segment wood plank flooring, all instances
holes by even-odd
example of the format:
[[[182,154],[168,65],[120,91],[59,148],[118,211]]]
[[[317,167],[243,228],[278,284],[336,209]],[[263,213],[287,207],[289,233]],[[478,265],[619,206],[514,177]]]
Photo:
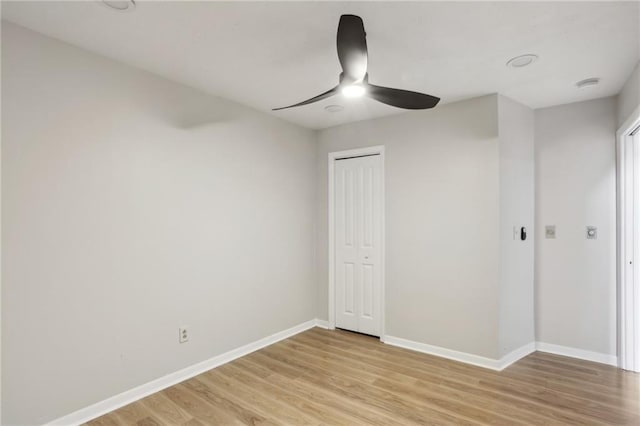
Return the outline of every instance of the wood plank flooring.
[[[344,331],[331,331],[314,328],[181,383],[89,422],[90,426],[113,425],[263,425],[354,425],[361,424],[384,425],[488,425],[640,425],[640,375],[623,371],[609,366],[539,352],[529,355],[500,373],[382,344],[375,338]]]

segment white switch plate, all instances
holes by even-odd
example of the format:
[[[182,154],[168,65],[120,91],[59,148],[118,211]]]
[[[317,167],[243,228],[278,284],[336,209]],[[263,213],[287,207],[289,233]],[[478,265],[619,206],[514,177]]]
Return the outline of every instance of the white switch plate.
[[[549,225],[545,226],[545,238],[550,239],[555,239],[556,237],[556,229],[555,225]]]

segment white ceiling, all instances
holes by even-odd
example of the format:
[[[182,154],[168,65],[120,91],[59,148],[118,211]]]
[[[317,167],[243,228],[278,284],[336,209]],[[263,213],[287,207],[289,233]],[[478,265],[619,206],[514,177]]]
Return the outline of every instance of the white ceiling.
[[[115,12],[97,2],[2,2],[2,18],[50,36],[220,96],[266,111],[307,99],[336,85],[340,70],[335,49],[335,38],[339,15],[347,13],[360,15],[364,19],[369,49],[369,73],[371,83],[429,93],[442,98],[442,103],[498,92],[536,109],[537,108],[617,94],[640,57],[640,2],[469,2],[305,2],[139,2],[134,12]],[[368,99],[347,99],[337,96],[312,105],[271,113],[286,120],[311,128],[323,128],[349,122],[404,112]],[[537,53],[541,58],[528,68],[512,69],[504,66],[508,59],[524,53]],[[577,90],[575,82],[590,77],[601,77],[601,85]],[[331,103],[345,106],[341,113],[328,113],[323,108]]]

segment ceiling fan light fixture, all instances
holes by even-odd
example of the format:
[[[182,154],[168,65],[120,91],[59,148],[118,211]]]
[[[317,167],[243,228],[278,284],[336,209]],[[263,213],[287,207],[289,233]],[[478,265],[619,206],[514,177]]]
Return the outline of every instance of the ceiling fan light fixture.
[[[336,39],[338,57],[342,70],[339,76],[338,85],[318,95],[295,104],[273,109],[275,111],[312,104],[341,93],[346,98],[365,96],[384,104],[394,107],[413,110],[434,108],[438,103],[440,98],[422,93],[369,84],[367,71],[368,59],[365,28],[362,19],[358,16],[345,14],[340,17]]]
[[[365,94],[366,90],[364,86],[359,84],[350,84],[342,87],[341,91],[342,93],[345,97],[352,98],[359,97]]]
[[[527,66],[531,64],[537,60],[538,56],[534,54],[525,54],[510,59],[506,64],[508,67],[515,68],[522,68]]]
[[[131,11],[135,9],[136,5],[135,0],[102,0],[101,3],[110,9],[115,10],[120,12]]]

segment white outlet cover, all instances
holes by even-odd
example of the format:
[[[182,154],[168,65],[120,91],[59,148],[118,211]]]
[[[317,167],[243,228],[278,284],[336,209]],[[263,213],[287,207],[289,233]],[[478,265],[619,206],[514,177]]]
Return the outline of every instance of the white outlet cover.
[[[184,343],[189,341],[189,331],[187,326],[184,326],[179,328],[179,343]]]

